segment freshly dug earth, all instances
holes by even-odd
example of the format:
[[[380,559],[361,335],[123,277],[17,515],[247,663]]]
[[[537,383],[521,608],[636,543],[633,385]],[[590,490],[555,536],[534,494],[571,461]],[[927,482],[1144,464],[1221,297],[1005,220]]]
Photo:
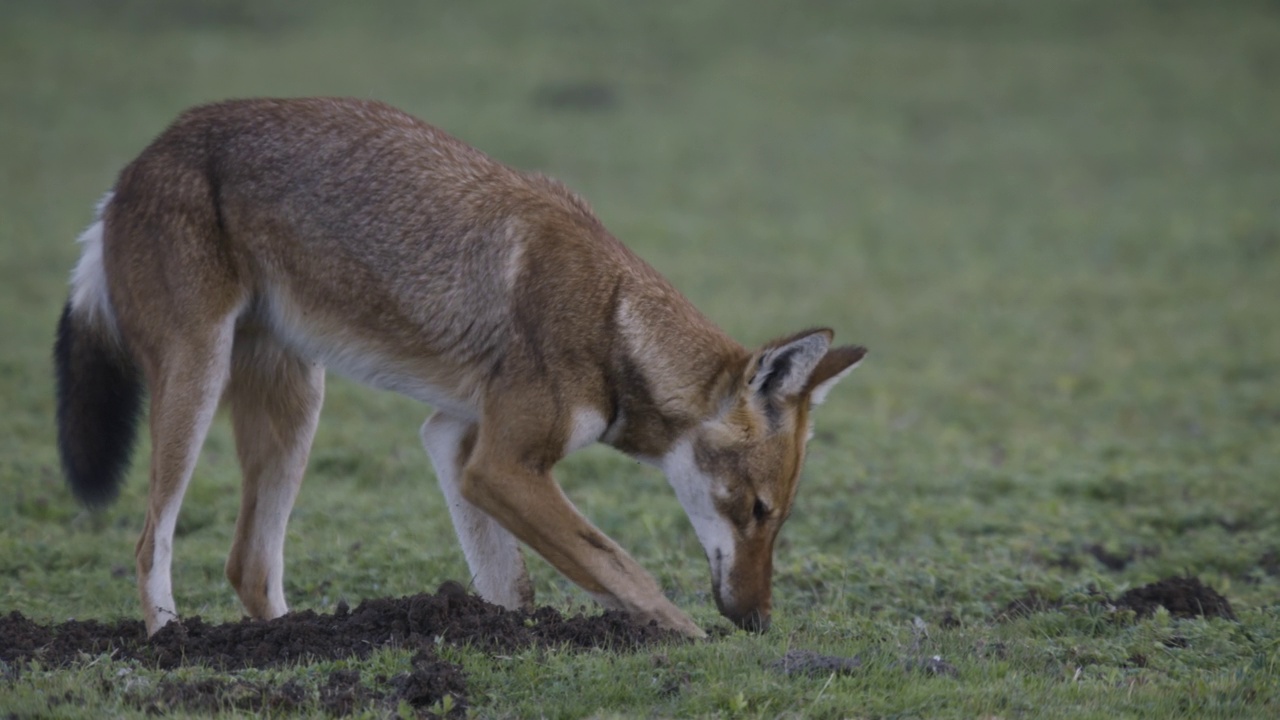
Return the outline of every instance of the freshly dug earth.
[[[511,652],[534,645],[624,650],[677,637],[655,625],[636,625],[623,613],[609,612],[596,616],[566,618],[551,607],[530,612],[508,611],[466,593],[458,583],[446,582],[436,594],[367,600],[351,611],[342,603],[332,615],[301,611],[270,621],[243,620],[214,626],[195,616],[166,626],[148,642],[142,621],[123,620],[112,623],[74,620],[51,626],[40,625],[14,612],[0,619],[0,659],[12,665],[34,658],[47,667],[63,666],[89,655],[108,653],[118,659],[134,659],[150,667],[164,668],[197,663],[225,670],[364,656],[381,647],[415,647],[438,639],[452,645],[468,645],[490,652]]]
[[[135,705],[156,713],[175,708],[197,711],[228,709],[263,711],[317,707],[330,714],[343,715],[359,711],[372,702],[397,706],[402,700],[423,711],[450,696],[454,711],[465,709],[465,682],[461,669],[435,657],[436,642],[469,646],[492,653],[507,653],[533,646],[545,646],[622,651],[679,638],[655,625],[637,625],[622,613],[567,617],[548,607],[529,612],[508,611],[470,595],[457,582],[445,582],[436,594],[368,600],[352,610],[342,603],[332,615],[301,611],[270,621],[247,620],[213,626],[196,617],[169,624],[148,641],[142,621],[122,620],[111,623],[74,620],[51,626],[37,624],[15,611],[0,619],[0,661],[17,670],[33,659],[48,667],[63,667],[102,653],[162,670],[195,663],[225,671],[367,656],[376,649],[391,647],[417,649],[408,674],[375,680],[387,691],[364,685],[357,671],[332,672],[324,686],[315,691],[292,682],[274,686],[240,680],[165,681],[148,694],[134,697]]]
[[[1112,599],[1095,590],[1090,590],[1099,601],[1113,605],[1117,608],[1133,610],[1138,618],[1150,617],[1162,606],[1173,616],[1181,618],[1208,617],[1219,617],[1235,620],[1235,615],[1228,600],[1213,588],[1202,583],[1198,578],[1173,576],[1153,583],[1128,590],[1118,598]],[[1025,616],[1035,613],[1056,610],[1062,607],[1061,602],[1051,600],[1035,589],[1009,602],[999,617],[1007,619]]]
[[[1116,605],[1134,610],[1138,617],[1147,617],[1153,615],[1159,607],[1165,607],[1173,617],[1189,618],[1201,616],[1208,617],[1220,617],[1235,620],[1235,615],[1227,598],[1195,577],[1170,577],[1151,584],[1128,590],[1116,601]]]

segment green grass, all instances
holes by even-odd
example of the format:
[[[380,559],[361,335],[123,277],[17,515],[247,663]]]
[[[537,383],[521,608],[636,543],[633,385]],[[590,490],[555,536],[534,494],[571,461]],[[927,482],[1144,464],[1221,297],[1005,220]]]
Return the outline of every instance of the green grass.
[[[79,233],[116,172],[185,105],[232,96],[333,94],[381,98],[426,118],[509,163],[558,176],[585,195],[610,227],[736,337],[752,343],[820,323],[873,352],[822,408],[797,506],[777,549],[774,630],[627,656],[536,651],[500,659],[458,649],[478,716],[1275,717],[1280,707],[1280,309],[1280,7],[1271,1],[925,0],[834,3],[496,3],[108,2],[13,0],[0,9],[0,607],[47,621],[138,616],[131,552],[142,521],[146,447],[119,502],[98,516],[79,510],[61,483],[55,455],[49,351]],[[294,608],[331,609],[339,600],[418,592],[467,573],[416,433],[424,407],[333,380],[305,486],[290,524],[286,591]],[[618,455],[592,448],[562,463],[558,476],[583,511],[636,556],[701,624],[722,625],[709,598],[705,560],[662,477]],[[230,621],[240,610],[221,573],[237,506],[237,475],[228,425],[217,423],[179,521],[174,584],[181,612]],[[68,671],[31,670],[0,682],[0,708],[21,717],[130,715],[124,680],[158,674],[100,658]],[[1180,572],[1196,575],[1229,597],[1240,620],[1133,619],[1086,597],[1091,584],[1110,594]],[[866,670],[851,677],[788,678],[764,667],[791,647],[863,657]],[[1032,588],[1068,602],[1061,610],[1003,622],[999,610]],[[586,598],[539,561],[532,567],[542,602],[575,607]],[[554,108],[538,99],[575,85],[606,86],[613,104]],[[953,679],[902,671],[902,659],[939,654],[959,671]],[[1086,549],[1095,543],[1135,561],[1110,572]],[[83,705],[57,702],[69,689],[88,694]],[[393,653],[368,662],[405,663]]]

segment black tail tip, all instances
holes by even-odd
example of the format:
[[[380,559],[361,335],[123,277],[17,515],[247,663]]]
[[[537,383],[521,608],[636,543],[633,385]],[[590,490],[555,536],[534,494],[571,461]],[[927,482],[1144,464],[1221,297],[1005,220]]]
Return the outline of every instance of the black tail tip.
[[[92,508],[105,506],[117,497],[131,458],[142,404],[143,384],[137,369],[127,355],[99,330],[81,323],[74,314],[68,300],[58,324],[53,355],[55,373],[58,446],[64,475],[73,493],[80,502]]]

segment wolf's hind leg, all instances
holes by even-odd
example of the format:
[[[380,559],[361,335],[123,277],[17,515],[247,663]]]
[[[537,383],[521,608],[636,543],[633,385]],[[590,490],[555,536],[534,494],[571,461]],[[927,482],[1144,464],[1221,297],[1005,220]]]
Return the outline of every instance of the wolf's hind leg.
[[[293,355],[260,332],[242,331],[236,339],[228,394],[238,457],[243,474],[241,503],[231,549],[226,565],[226,574],[250,616],[264,620],[278,617],[288,612],[283,590],[284,550],[287,521],[299,490],[317,425],[324,394],[324,369]]]
[[[172,590],[171,571],[174,531],[184,495],[193,473],[199,453],[227,382],[235,318],[229,317],[207,332],[190,331],[165,346],[163,358],[152,366],[148,383],[151,389],[150,420],[152,451],[148,505],[145,525],[136,547],[138,582],[148,634],[152,634],[177,616]]]

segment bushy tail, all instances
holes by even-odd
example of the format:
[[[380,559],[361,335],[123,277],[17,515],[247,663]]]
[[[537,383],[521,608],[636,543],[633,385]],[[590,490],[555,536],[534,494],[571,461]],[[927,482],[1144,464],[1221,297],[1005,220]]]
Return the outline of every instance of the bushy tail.
[[[145,387],[139,369],[115,336],[114,328],[103,327],[103,317],[74,301],[85,285],[78,276],[73,283],[73,295],[65,307],[58,325],[53,355],[56,375],[58,446],[65,477],[72,491],[81,502],[92,507],[105,506],[117,496],[132,455]],[[88,257],[88,252],[79,269],[101,273],[100,257]],[[100,224],[94,227],[100,233]]]

